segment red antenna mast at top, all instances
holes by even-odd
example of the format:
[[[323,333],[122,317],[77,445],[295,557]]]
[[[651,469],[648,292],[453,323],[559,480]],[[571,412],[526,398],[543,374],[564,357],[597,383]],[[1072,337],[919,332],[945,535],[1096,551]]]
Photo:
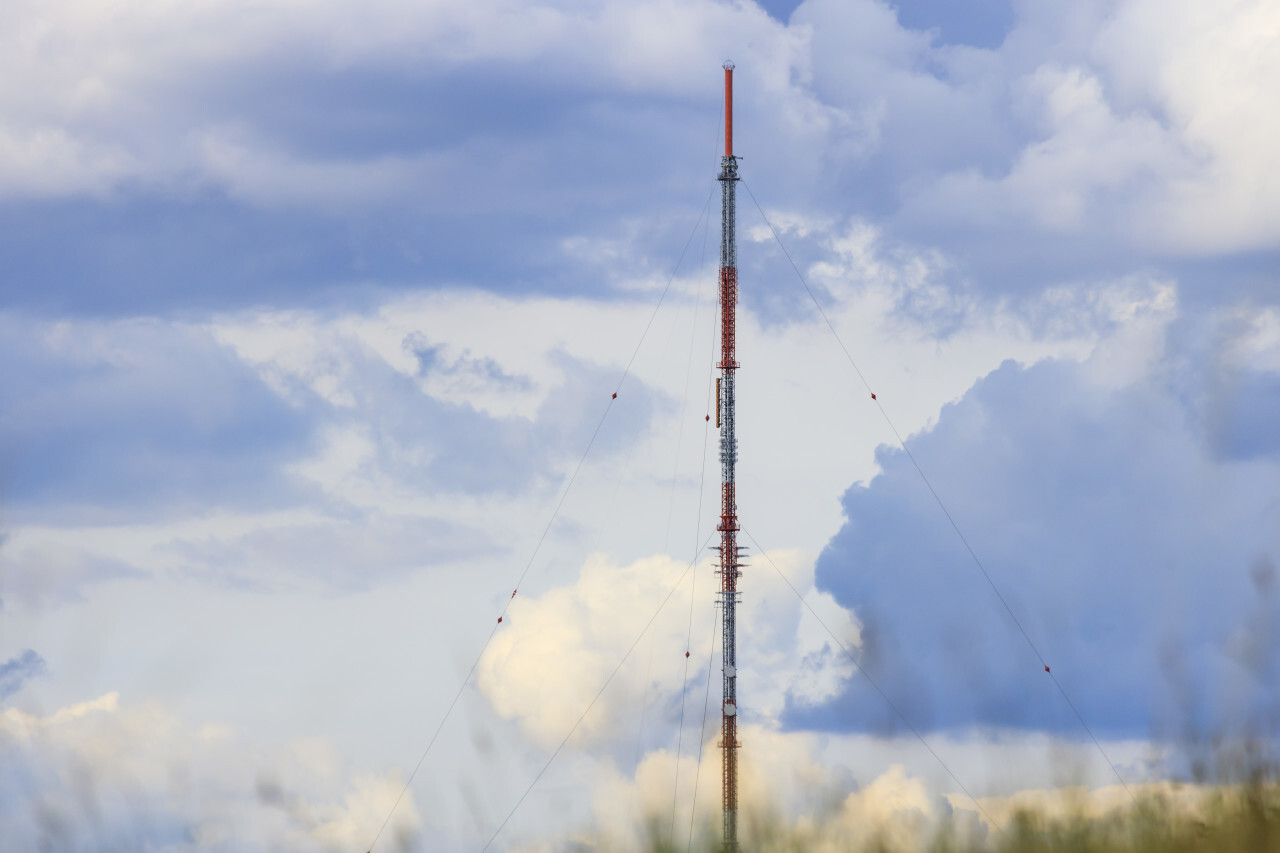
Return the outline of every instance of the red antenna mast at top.
[[[733,139],[733,92],[732,88],[733,84],[732,75],[735,65],[729,61],[724,64],[725,76],[725,96],[724,100],[725,118],[725,157],[733,157],[732,143]]]

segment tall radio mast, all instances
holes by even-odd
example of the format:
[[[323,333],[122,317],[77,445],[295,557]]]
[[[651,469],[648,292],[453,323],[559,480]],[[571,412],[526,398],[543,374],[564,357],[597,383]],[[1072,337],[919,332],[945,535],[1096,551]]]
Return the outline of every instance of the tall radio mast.
[[[735,430],[735,373],[739,365],[735,359],[737,284],[736,239],[736,203],[737,161],[732,148],[732,96],[733,62],[727,61],[723,66],[725,74],[725,150],[718,179],[722,186],[722,235],[720,251],[719,294],[721,310],[721,356],[719,364],[717,414],[720,430],[720,456],[722,472],[719,561],[723,640],[722,762],[723,836],[724,849],[730,853],[737,850],[737,750],[740,745],[736,737],[738,708],[736,693],[736,605],[738,601],[739,555],[736,537],[739,525],[736,513],[735,476],[737,449]]]

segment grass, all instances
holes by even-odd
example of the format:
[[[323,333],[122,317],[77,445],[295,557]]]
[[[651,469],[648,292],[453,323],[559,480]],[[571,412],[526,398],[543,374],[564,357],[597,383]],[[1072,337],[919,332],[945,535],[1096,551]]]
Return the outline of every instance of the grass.
[[[1054,814],[1032,808],[1015,811],[999,832],[974,831],[977,825],[954,820],[915,835],[912,842],[895,841],[891,834],[874,834],[856,841],[836,833],[824,833],[811,826],[792,826],[776,820],[742,815],[742,853],[999,853],[1280,853],[1280,784],[1256,782],[1242,785],[1165,787],[1157,793],[1139,793],[1137,803],[1090,816],[1082,806],[1055,810]],[[653,832],[646,853],[686,853],[684,843],[673,846],[665,842],[665,833]],[[720,850],[711,826],[704,829],[692,849],[706,853]]]
[[[984,849],[1007,853],[1186,853],[1280,853],[1280,790],[1274,785],[1251,784],[1246,786],[1209,789],[1194,810],[1163,795],[1141,797],[1135,806],[1096,818],[1077,814],[1052,819],[1031,811],[1016,812],[1011,824]],[[967,852],[976,848],[949,848],[944,841],[934,848],[938,853],[951,850]]]

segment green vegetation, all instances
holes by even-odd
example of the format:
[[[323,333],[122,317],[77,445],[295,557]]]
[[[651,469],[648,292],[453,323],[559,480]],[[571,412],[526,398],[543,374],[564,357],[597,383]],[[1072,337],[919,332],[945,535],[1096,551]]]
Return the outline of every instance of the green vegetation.
[[[790,826],[775,820],[748,819],[744,826],[742,853],[1022,853],[1280,853],[1280,784],[1259,783],[1237,786],[1162,788],[1159,793],[1140,793],[1136,804],[1088,815],[1083,805],[1055,809],[1053,815],[1037,809],[1015,810],[999,832],[983,833],[973,821],[965,822],[960,814],[937,829],[916,824],[912,842],[903,841],[901,832],[870,833],[869,840],[854,841],[846,832],[825,832],[811,825]],[[655,824],[647,835],[655,841],[647,846],[647,853],[684,853],[684,843],[671,847]],[[719,850],[712,827],[706,826],[697,835],[693,850],[712,853]]]
[[[1051,819],[1031,811],[1018,811],[1002,835],[997,834],[985,848],[1005,853],[1182,853],[1280,853],[1280,790],[1274,785],[1249,785],[1208,790],[1194,809],[1163,795],[1141,797],[1136,806],[1097,817],[1088,817],[1078,814]],[[971,847],[948,846],[944,839],[933,848],[939,853],[975,850]]]

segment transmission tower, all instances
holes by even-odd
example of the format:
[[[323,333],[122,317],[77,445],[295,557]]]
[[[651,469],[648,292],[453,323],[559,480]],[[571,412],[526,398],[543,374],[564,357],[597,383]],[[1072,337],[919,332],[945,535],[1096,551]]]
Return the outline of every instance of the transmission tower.
[[[717,384],[717,419],[720,430],[720,456],[722,472],[722,489],[720,519],[719,572],[721,580],[719,596],[723,617],[723,646],[722,757],[723,845],[728,853],[737,850],[737,751],[740,745],[737,739],[738,709],[736,687],[736,606],[738,602],[739,552],[736,537],[739,527],[736,511],[735,476],[737,449],[735,430],[735,374],[739,365],[735,358],[737,283],[736,243],[736,203],[737,161],[732,148],[732,84],[734,64],[730,61],[724,64],[725,82],[725,149],[719,177],[722,187],[722,235],[720,251],[719,296],[721,311],[721,354]]]

